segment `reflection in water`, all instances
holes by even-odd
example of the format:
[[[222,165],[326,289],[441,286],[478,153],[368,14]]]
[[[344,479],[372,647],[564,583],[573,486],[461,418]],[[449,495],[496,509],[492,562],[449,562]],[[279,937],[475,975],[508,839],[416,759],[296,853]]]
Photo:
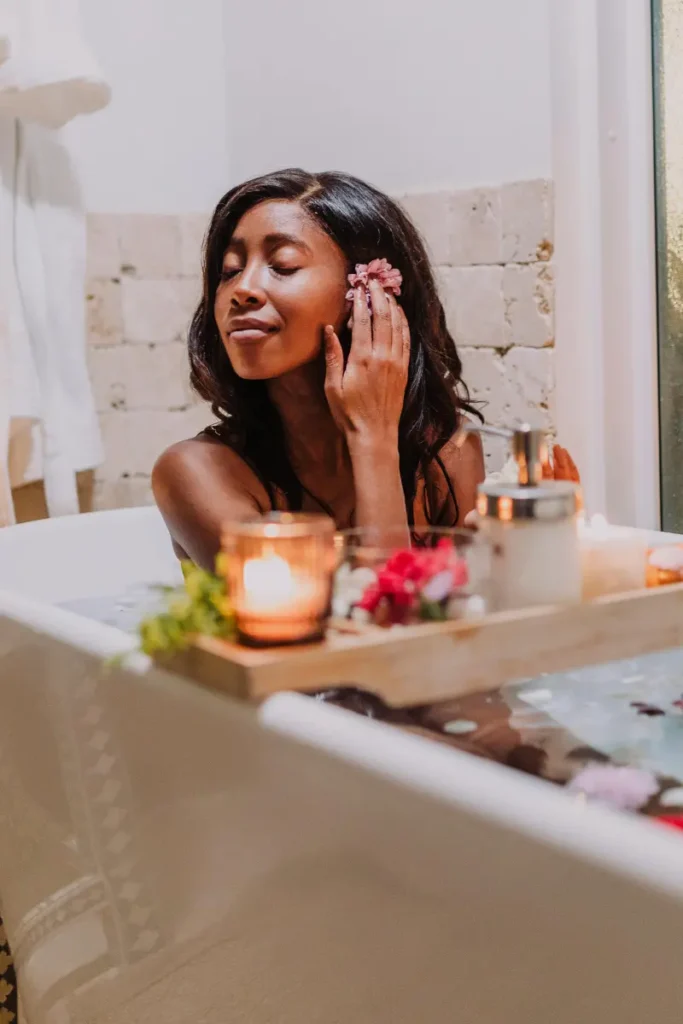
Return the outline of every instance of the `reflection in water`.
[[[463,751],[493,760],[559,784],[569,782],[585,764],[610,761],[650,770],[659,776],[662,790],[669,790],[683,775],[683,649],[513,684],[491,694],[478,694],[434,705],[397,710],[388,707],[374,695],[365,695],[359,690],[325,690],[315,696],[357,712],[417,731]],[[662,805],[654,801],[647,809],[662,814]]]

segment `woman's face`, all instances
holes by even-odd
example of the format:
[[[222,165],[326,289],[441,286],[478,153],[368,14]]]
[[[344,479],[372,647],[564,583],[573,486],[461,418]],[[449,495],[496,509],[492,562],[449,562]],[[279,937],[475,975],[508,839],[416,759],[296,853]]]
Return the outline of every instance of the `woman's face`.
[[[239,222],[224,257],[222,278],[217,290],[214,309],[217,326],[234,370],[241,378],[259,380],[279,377],[315,359],[320,352],[325,325],[331,324],[339,331],[345,317],[348,268],[344,254],[326,233],[293,201],[266,201],[252,208]]]

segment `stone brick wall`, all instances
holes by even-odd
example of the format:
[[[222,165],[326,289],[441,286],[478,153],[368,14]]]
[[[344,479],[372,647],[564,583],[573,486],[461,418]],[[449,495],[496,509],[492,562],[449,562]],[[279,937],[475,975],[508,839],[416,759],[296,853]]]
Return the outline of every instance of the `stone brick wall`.
[[[106,461],[96,472],[94,503],[98,509],[150,503],[149,473],[156,457],[169,443],[197,432],[211,420],[208,410],[191,395],[187,382],[187,364],[184,341],[188,322],[200,294],[199,272],[201,240],[209,217],[203,214],[186,216],[92,215],[89,221],[89,277],[86,297],[89,328],[89,362],[104,438]],[[462,354],[465,378],[487,419],[494,424],[529,419],[553,432],[553,341],[552,188],[547,181],[531,181],[465,191],[424,194],[399,197],[425,237],[436,269],[450,328]],[[496,442],[486,445],[490,467],[499,468],[504,460],[504,446]]]
[[[209,411],[190,393],[185,339],[188,324],[201,293],[200,270],[201,241],[209,216],[92,215],[89,219],[88,280],[86,290],[88,322],[88,360],[103,436],[106,462],[95,473],[94,506],[99,509],[151,503],[150,473],[156,457],[166,446],[203,428],[211,419]]]
[[[552,186],[548,181],[522,181],[498,187],[400,197],[426,240],[436,269],[449,326],[463,360],[464,378],[487,421],[497,426],[528,420],[554,434],[553,396],[554,392],[553,356],[554,334],[553,223]],[[487,440],[485,444],[489,469],[499,469],[506,459],[505,441]]]

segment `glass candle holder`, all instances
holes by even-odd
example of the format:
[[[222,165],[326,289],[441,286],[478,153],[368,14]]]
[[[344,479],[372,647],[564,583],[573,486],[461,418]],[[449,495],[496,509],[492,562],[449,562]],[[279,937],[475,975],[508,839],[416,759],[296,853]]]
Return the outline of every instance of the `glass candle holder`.
[[[323,638],[330,613],[333,575],[336,563],[334,521],[326,517],[300,514],[275,513],[256,520],[225,525],[222,536],[222,549],[226,557],[226,581],[235,616],[238,640],[248,646],[275,646],[316,641]]]
[[[336,574],[333,604],[334,618],[387,627],[478,617],[487,612],[491,572],[491,550],[487,540],[471,531],[452,528],[417,527],[408,532],[406,527],[383,529],[371,527],[345,531],[341,536],[340,566]]]

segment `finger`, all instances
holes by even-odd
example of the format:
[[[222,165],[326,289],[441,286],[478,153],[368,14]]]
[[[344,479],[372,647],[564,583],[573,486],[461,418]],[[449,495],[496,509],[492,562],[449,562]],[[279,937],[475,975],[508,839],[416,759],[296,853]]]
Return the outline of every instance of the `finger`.
[[[361,285],[356,288],[354,293],[353,314],[352,343],[349,359],[352,359],[360,354],[368,354],[372,348],[372,328],[370,311],[368,307],[366,289]]]
[[[392,358],[399,361],[402,360],[403,352],[403,326],[401,321],[399,308],[393,295],[387,295],[387,299],[389,308],[391,323],[391,350]]]
[[[571,480],[575,483],[580,483],[581,480],[579,471],[570,453],[565,449],[565,453]]]
[[[401,353],[404,367],[408,367],[410,359],[411,345],[411,340],[410,329],[406,315],[402,307],[396,302],[396,306],[398,310],[401,327]]]
[[[553,445],[554,477],[557,480],[567,480],[571,479],[570,474],[570,467],[569,469],[567,454],[563,448],[558,445]]]
[[[576,466],[569,452],[561,446],[555,444],[554,453],[556,471],[555,475],[556,479],[570,481],[574,483],[580,483],[580,475]]]
[[[372,306],[372,347],[374,352],[386,356],[391,355],[392,343],[392,324],[391,313],[387,295],[379,283],[375,280],[370,280],[370,290]]]
[[[562,480],[563,476],[562,451],[559,445],[553,445],[552,450],[552,457],[553,475],[554,479]]]
[[[333,327],[329,324],[324,331],[326,369],[325,392],[337,396],[341,394],[344,368],[344,360],[342,347]]]

